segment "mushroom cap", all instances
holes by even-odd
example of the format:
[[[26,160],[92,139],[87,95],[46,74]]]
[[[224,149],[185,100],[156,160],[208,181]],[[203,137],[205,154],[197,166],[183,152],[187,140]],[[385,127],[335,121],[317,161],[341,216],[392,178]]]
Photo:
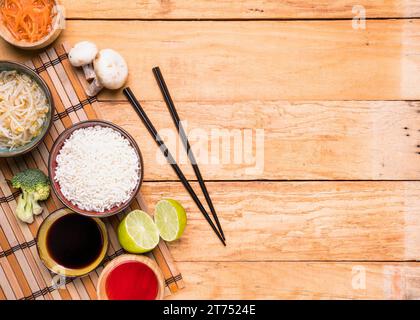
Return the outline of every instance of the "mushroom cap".
[[[76,67],[80,67],[89,64],[93,62],[95,58],[98,53],[98,49],[96,45],[94,43],[87,41],[83,41],[78,43],[70,50],[69,55],[69,59],[71,64]]]
[[[102,86],[108,89],[114,90],[118,89],[122,87],[126,81],[128,76],[128,67],[126,62],[124,58],[117,52],[111,49],[102,49],[94,60],[94,68],[97,78],[97,79]]]

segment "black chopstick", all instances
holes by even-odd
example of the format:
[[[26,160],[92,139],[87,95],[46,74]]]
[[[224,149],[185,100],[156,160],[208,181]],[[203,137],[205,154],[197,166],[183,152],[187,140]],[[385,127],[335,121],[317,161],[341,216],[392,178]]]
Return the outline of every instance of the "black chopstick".
[[[216,212],[202,176],[189,142],[186,134],[176,109],[164,79],[159,67],[154,67],[153,70],[154,75],[170,113],[173,121],[177,129],[180,136],[185,149],[198,181],[217,226],[223,239],[225,239],[224,233],[223,231]]]
[[[222,243],[226,246],[225,241],[218,231],[216,227],[208,214],[204,208],[196,194],[186,178],[177,164],[175,160],[158,133],[145,112],[136,98],[134,94],[129,87],[128,87],[123,90],[124,94],[133,107],[152,136],[169,163],[196,204],[205,218],[212,228]]]

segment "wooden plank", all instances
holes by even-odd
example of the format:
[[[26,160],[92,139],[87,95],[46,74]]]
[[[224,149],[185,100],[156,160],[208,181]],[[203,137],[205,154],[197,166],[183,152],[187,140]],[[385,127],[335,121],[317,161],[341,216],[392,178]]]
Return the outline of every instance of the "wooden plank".
[[[420,41],[420,20],[371,20],[366,29],[354,30],[349,21],[81,21],[68,21],[66,30],[60,39],[74,43],[81,40],[80,35],[85,39],[94,41],[102,48],[110,47],[120,51],[127,60],[131,71],[128,83],[141,100],[158,100],[162,99],[151,70],[156,64],[161,67],[173,95],[179,101],[244,101],[257,100],[261,101],[296,100],[403,100],[420,99]],[[2,58],[15,60],[24,54],[1,42]],[[100,99],[124,99],[121,93],[102,92]]]
[[[230,299],[234,300],[247,299],[420,299],[420,263],[367,263],[353,262],[349,263],[325,262],[208,262],[204,263],[196,262],[183,262],[178,264],[183,272],[189,276],[185,278],[186,288],[169,299]]]
[[[181,102],[176,105],[182,120],[187,120],[186,127],[194,148],[199,146],[200,152],[195,152],[204,178],[212,180],[288,179],[326,179],[330,180],[339,179],[382,179],[420,179],[420,134],[419,130],[420,102],[391,101],[387,102],[377,101],[296,102],[276,101],[269,102],[257,101],[239,103],[213,103]],[[137,141],[142,151],[146,166],[145,180],[173,180],[177,179],[169,165],[164,161],[159,161],[161,154],[136,114],[128,103],[108,103],[102,102],[98,108],[102,117],[127,129]],[[190,179],[195,178],[164,102],[158,101],[146,102],[142,105],[173,153],[178,155],[177,161]],[[259,141],[257,150],[255,144],[257,136],[257,129],[263,129],[264,141]],[[245,142],[244,132],[251,133],[254,145]],[[225,144],[219,135],[224,130],[229,130],[223,135],[227,137],[229,144]],[[239,132],[241,145],[229,136]],[[254,157],[245,157],[244,154],[248,149]],[[235,160],[236,154],[241,156],[239,161]],[[231,158],[224,158],[226,151]]]
[[[180,183],[145,183],[142,187],[142,193],[150,209],[162,198],[173,198],[179,200],[186,208],[189,220],[184,236],[177,242],[168,244],[176,261],[239,261],[330,260],[403,261],[420,259],[420,186],[420,182],[223,182],[208,183],[208,188],[227,238],[227,247],[221,246],[214,234]],[[199,190],[198,185],[194,184],[194,189]]]
[[[67,16],[71,18],[96,19],[128,19],[251,19],[285,19],[289,18],[297,19],[332,18],[353,18],[354,15],[352,11],[355,5],[363,6],[366,10],[368,17],[420,17],[420,4],[415,0],[396,0],[378,1],[360,0],[356,2],[347,0],[321,0],[315,1],[293,0],[289,1],[267,0],[245,0],[241,1],[221,0],[216,1],[208,0],[197,0],[193,1],[187,0],[155,1],[148,0],[132,1],[126,1],[122,6],[118,1],[108,0],[103,0],[99,3],[93,0],[64,0]]]

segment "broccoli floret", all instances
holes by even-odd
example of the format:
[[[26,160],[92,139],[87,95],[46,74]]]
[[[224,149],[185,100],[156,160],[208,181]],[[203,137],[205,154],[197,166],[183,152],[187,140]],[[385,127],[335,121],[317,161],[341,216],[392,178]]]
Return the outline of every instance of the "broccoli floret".
[[[18,218],[22,221],[27,223],[31,223],[34,221],[33,216],[32,207],[32,203],[27,201],[24,199],[22,194],[18,197],[18,202],[16,210],[16,214]]]
[[[18,203],[16,211],[18,218],[27,223],[32,223],[33,219],[32,215],[42,213],[42,207],[38,203],[38,201],[46,200],[50,194],[50,187],[48,178],[40,169],[28,169],[21,172],[14,176],[12,180],[12,185],[14,188],[22,190],[22,195],[18,199]]]

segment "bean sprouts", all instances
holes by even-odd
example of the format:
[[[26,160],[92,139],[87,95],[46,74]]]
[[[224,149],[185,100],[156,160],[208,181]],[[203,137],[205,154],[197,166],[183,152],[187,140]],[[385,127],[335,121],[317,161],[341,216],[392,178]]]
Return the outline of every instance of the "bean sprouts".
[[[2,71],[0,74],[0,148],[7,148],[11,150],[26,145],[41,133],[49,108],[48,102],[46,97],[40,86],[32,79],[26,75],[16,71]]]

